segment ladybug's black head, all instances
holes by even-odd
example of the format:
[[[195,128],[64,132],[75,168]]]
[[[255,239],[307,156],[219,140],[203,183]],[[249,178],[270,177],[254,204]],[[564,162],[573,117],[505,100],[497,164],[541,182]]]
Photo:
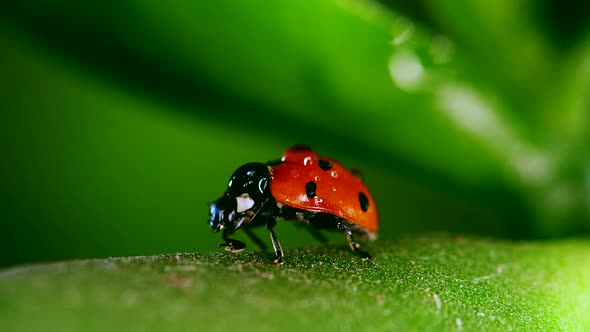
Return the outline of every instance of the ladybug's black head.
[[[236,230],[245,222],[249,223],[252,218],[259,210],[270,195],[269,185],[270,175],[267,165],[260,163],[249,163],[240,167],[234,172],[229,181],[228,186],[223,196],[210,205],[210,216],[209,223],[211,228],[216,232],[224,228],[229,228],[232,232]]]

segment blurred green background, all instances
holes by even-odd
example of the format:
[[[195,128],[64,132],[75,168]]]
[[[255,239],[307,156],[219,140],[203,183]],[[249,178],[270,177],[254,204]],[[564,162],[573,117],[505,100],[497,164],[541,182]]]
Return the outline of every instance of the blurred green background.
[[[539,239],[587,235],[590,228],[590,5],[580,1],[383,1],[325,0],[271,1],[125,1],[89,3],[65,0],[47,1],[24,0],[0,5],[0,126],[1,134],[0,266],[47,260],[216,250],[220,237],[207,229],[207,204],[222,193],[230,175],[242,163],[277,159],[290,144],[305,143],[351,167],[361,168],[380,209],[381,238],[394,238],[402,234],[440,231],[518,239]],[[286,222],[276,228],[285,249],[316,244],[306,231]],[[331,238],[344,244],[344,237],[335,233]]]

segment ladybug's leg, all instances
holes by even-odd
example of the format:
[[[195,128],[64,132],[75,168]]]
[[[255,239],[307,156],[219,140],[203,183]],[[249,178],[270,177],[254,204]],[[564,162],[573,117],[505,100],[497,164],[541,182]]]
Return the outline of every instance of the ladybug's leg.
[[[365,252],[360,249],[360,244],[355,240],[352,232],[349,227],[348,227],[342,223],[338,223],[338,228],[344,230],[348,241],[348,243],[352,251],[355,252],[361,256],[361,258],[366,259],[372,259],[371,255]]]
[[[248,235],[251,240],[260,248],[264,251],[268,250],[267,249],[267,245],[248,227],[243,227],[244,232]]]
[[[275,264],[282,265],[283,263],[283,250],[273,229],[276,224],[276,219],[274,218],[270,218],[266,225],[267,228],[270,234],[271,239],[273,247],[274,250],[277,257],[274,261]]]
[[[218,244],[218,247],[222,247],[227,251],[234,252],[239,252],[245,249],[246,248],[246,244],[240,241],[233,239],[229,238],[230,233],[231,231],[227,228],[225,228],[222,233],[223,241],[225,241],[225,243]]]
[[[275,264],[282,265],[283,263],[283,252],[282,248],[274,231],[272,228],[268,228],[268,229],[270,233],[271,239],[275,253],[277,257],[274,261]]]

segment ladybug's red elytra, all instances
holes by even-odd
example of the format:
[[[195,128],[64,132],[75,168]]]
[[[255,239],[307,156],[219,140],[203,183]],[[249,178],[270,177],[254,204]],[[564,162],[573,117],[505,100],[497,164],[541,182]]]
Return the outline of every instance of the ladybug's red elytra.
[[[210,227],[216,232],[222,231],[224,243],[219,245],[229,251],[236,252],[243,250],[246,246],[243,242],[228,237],[242,227],[256,244],[264,248],[264,243],[251,231],[252,227],[265,225],[269,232],[276,256],[275,263],[283,264],[283,250],[273,229],[277,221],[283,219],[309,224],[311,233],[323,243],[326,239],[318,231],[322,229],[339,229],[345,232],[350,248],[364,258],[372,258],[369,254],[361,250],[354,237],[356,235],[368,240],[375,240],[378,229],[378,215],[375,203],[368,189],[357,174],[344,168],[341,164],[327,157],[319,157],[308,145],[294,145],[287,150],[279,161],[264,163],[249,163],[240,167],[233,173],[223,196],[210,205]]]

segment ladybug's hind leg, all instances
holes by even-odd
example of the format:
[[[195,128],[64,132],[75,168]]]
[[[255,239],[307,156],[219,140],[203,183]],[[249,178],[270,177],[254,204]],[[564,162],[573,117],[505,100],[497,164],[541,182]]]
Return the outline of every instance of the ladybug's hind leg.
[[[369,260],[372,260],[372,256],[366,252],[361,250],[360,248],[360,244],[355,240],[352,232],[350,228],[346,225],[342,223],[338,223],[337,227],[340,229],[344,230],[348,241],[348,243],[352,251],[357,253],[361,258]]]

